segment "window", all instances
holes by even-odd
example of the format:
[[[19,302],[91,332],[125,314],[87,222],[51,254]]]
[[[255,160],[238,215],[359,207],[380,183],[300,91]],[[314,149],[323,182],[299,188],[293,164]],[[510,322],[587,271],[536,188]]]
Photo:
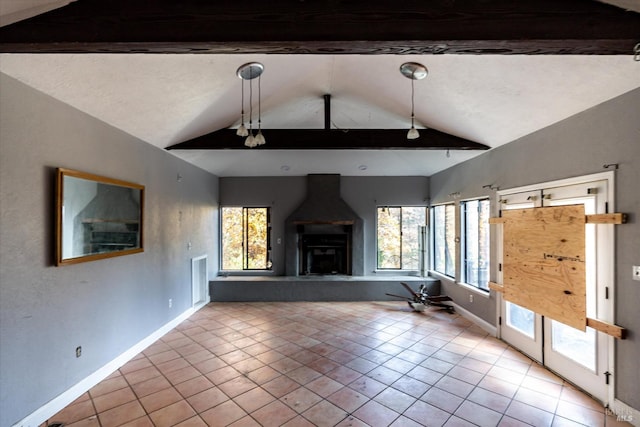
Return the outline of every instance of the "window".
[[[426,228],[427,208],[423,207],[378,207],[377,212],[377,246],[378,250],[377,269],[386,269],[419,270],[421,261],[421,229]]]
[[[445,204],[432,207],[433,217],[433,269],[437,272],[451,277],[455,277],[456,246],[455,219],[455,204]]]
[[[242,207],[223,207],[221,216],[222,270],[266,270],[271,268],[270,253],[270,213],[269,208],[261,207],[254,208]]]
[[[463,281],[467,284],[474,286],[480,289],[488,291],[489,272],[490,238],[489,222],[490,214],[490,202],[487,198],[482,200],[473,200],[461,202],[461,215],[462,243]]]

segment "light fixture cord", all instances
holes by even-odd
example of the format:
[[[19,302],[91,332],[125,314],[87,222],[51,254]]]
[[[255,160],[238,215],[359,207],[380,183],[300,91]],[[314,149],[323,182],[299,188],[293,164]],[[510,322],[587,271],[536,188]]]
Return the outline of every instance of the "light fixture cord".
[[[261,129],[261,76],[262,75],[258,76],[258,122],[258,126],[259,132]]]
[[[241,79],[241,115],[242,125],[244,125],[244,79]]]
[[[252,80],[254,79],[250,79],[249,81],[250,89],[250,103],[249,120],[249,124],[250,126],[249,131],[251,136],[252,134]]]
[[[412,74],[411,83],[411,126],[413,129],[414,125],[414,78],[415,70]]]

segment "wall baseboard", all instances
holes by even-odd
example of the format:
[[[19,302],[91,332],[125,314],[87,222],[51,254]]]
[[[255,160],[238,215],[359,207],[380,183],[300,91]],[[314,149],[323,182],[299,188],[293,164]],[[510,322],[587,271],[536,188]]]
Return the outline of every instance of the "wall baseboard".
[[[20,421],[11,427],[38,427],[54,415],[67,406],[129,361],[134,357],[192,315],[200,308],[204,305],[195,308],[193,307],[188,309],[172,320],[99,369],[70,388]]]
[[[460,314],[463,317],[471,321],[478,326],[494,337],[497,337],[497,327],[491,324],[484,320],[467,310],[455,303],[451,303],[454,307],[456,312]]]

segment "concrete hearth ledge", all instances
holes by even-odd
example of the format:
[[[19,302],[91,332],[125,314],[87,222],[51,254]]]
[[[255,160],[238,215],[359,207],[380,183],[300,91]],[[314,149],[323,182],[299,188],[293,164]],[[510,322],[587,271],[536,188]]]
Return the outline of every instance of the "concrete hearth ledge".
[[[214,281],[222,280],[241,281],[314,281],[391,281],[418,281],[424,282],[437,281],[439,280],[432,277],[424,277],[409,275],[383,275],[360,276],[342,275],[313,275],[291,276],[244,276],[240,275],[236,276],[228,276],[222,275],[217,277]]]
[[[399,284],[403,282],[409,283],[416,291],[421,283],[426,284],[429,295],[438,295],[440,291],[440,280],[431,277],[378,275],[372,276],[319,275],[308,276],[220,276],[210,282],[210,291],[211,301],[225,302],[286,301],[372,301],[393,300],[402,301],[398,298],[390,297],[386,293],[409,296],[407,291]]]

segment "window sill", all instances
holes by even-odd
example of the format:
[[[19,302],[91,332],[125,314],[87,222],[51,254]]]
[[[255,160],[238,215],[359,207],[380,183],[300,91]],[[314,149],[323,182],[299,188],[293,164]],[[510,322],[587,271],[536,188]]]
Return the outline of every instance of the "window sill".
[[[219,271],[217,275],[219,277],[244,276],[273,276],[275,273],[271,270],[228,270],[224,271]]]
[[[412,270],[392,269],[375,269],[377,270],[373,270],[373,273],[377,275],[383,275],[404,276],[412,276],[421,277],[419,271],[417,270]]]
[[[455,283],[455,278],[433,270],[429,270],[428,272],[429,276],[433,277],[440,280],[446,280]]]

